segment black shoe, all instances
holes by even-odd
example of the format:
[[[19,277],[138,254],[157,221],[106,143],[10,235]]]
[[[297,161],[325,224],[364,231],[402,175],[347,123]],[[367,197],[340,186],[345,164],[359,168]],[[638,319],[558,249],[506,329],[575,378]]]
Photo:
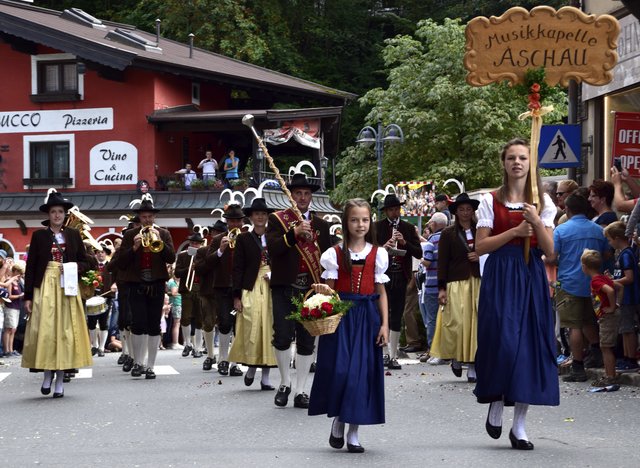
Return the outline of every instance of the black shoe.
[[[534,448],[534,444],[527,440],[520,439],[516,439],[516,438],[511,430],[509,434],[509,439],[511,443],[511,445],[513,449],[522,450],[533,450]]]
[[[69,383],[71,380],[71,375],[69,373],[65,372],[63,376],[63,383]]]
[[[348,452],[353,453],[363,453],[365,450],[363,446],[359,445],[354,445],[347,443],[347,446]]]
[[[502,431],[502,426],[494,426],[489,423],[489,416],[487,415],[485,426],[486,431],[491,438],[495,439],[499,439],[501,435]]]
[[[209,371],[212,369],[213,361],[211,358],[208,357],[204,360],[202,368],[205,371]]]
[[[316,364],[317,363],[313,362],[310,367],[310,371],[308,372],[312,373],[315,373],[316,371]]]
[[[387,368],[393,370],[398,370],[402,369],[402,367],[398,362],[396,358],[391,358],[393,359],[390,359],[387,365]]]
[[[99,349],[98,350],[98,357],[104,357],[105,355],[104,351]]]
[[[248,387],[252,385],[254,380],[254,377],[248,377],[248,373],[244,378],[244,385]],[[233,368],[232,369],[233,371]]]
[[[208,351],[206,347],[202,350],[202,354],[204,355],[208,355]]]
[[[91,347],[91,355],[94,356],[97,354],[98,350],[99,349],[95,347]]]
[[[278,390],[275,396],[274,401],[275,405],[282,407],[286,406],[288,402],[288,397],[291,391],[291,387],[287,386],[281,385]]]
[[[42,395],[49,395],[51,392],[51,386],[53,381],[54,375],[52,371],[52,375],[51,378],[49,382],[49,387],[47,388],[44,387],[44,382],[42,387],[41,385],[41,391]]]
[[[235,376],[235,377],[244,375],[243,374],[243,372],[237,365],[233,365],[230,370],[229,373],[230,376]]]
[[[144,372],[145,372],[143,367],[141,365],[137,364],[135,364],[132,369],[131,372],[131,376],[134,377],[141,377]]]
[[[218,365],[218,372],[222,375],[228,375],[229,371],[229,362],[227,361],[221,361]]]
[[[265,384],[261,382],[261,390],[264,391],[271,391],[275,390],[275,388],[274,386]]]
[[[309,406],[309,399],[308,395],[304,393],[299,393],[301,394],[296,395],[294,399],[294,407],[299,408],[308,408]]]
[[[386,353],[383,357],[383,364],[385,367],[388,366],[390,360],[390,356],[387,354]]]
[[[217,363],[217,359],[216,356],[214,356],[210,359],[212,359],[212,364],[216,364]]]
[[[123,365],[128,356],[124,354],[121,354],[118,359],[117,362],[118,365]]]
[[[202,358],[203,356],[202,352],[194,349],[192,352],[192,357],[195,358]]]
[[[337,449],[341,449],[344,445],[345,441],[344,440],[344,436],[342,437],[334,437],[333,434],[330,434],[329,443],[332,448]]]
[[[122,368],[123,372],[130,372],[132,369],[134,365],[134,361],[132,357],[131,356],[127,356],[124,363]]]
[[[477,378],[475,377],[467,377],[468,384],[469,383],[475,383],[477,382]]]
[[[53,396],[54,400],[56,398],[60,398],[64,397],[64,391],[62,392],[55,392],[54,391]]]
[[[145,379],[150,379],[148,380],[154,379],[156,378],[156,374],[154,372],[151,368],[147,368],[145,372]]]
[[[455,376],[457,377],[461,377],[462,375],[462,367],[454,367],[452,362],[451,367],[452,371]]]
[[[187,357],[193,351],[193,347],[191,345],[187,345],[183,347],[182,355],[183,357]]]

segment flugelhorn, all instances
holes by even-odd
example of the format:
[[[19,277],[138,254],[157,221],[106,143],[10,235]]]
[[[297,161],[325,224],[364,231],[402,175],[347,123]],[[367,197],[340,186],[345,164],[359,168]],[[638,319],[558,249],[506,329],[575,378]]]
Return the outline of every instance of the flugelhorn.
[[[235,249],[237,239],[238,235],[242,232],[240,228],[234,228],[229,231],[227,235],[230,250],[231,249]]]
[[[157,253],[161,252],[164,248],[164,242],[159,238],[154,229],[154,226],[143,226],[140,232],[142,239],[141,243],[142,247],[147,248],[153,253]]]

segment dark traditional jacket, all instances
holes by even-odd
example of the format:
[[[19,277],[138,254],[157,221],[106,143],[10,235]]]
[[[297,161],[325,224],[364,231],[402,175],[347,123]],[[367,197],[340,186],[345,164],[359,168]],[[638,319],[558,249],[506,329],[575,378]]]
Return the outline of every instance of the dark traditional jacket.
[[[448,282],[465,280],[471,277],[480,277],[479,262],[469,262],[467,255],[470,250],[466,240],[466,233],[456,223],[442,230],[438,246],[438,288],[445,289]],[[474,239],[476,235],[476,228],[474,224],[472,231]]]
[[[227,236],[227,233],[221,233],[213,238],[210,246],[199,248],[194,262],[196,270],[196,272],[201,278],[200,295],[207,295],[212,294],[215,288],[231,288],[232,284],[231,271],[232,273],[232,259],[233,255],[232,250],[228,245],[220,257],[218,251],[223,237]]]
[[[403,236],[406,243],[404,246],[398,246],[398,249],[406,250],[407,254],[402,259],[402,270],[407,281],[411,278],[412,272],[412,257],[418,259],[422,259],[422,250],[419,238],[414,225],[403,220],[399,220],[398,226],[398,230]],[[382,246],[392,237],[392,227],[387,218],[374,223],[374,227],[377,245]],[[390,259],[388,273],[391,266],[391,257]]]
[[[189,276],[190,267],[195,270],[195,264],[196,260],[195,257],[190,256],[186,249],[177,255],[175,270],[175,276],[180,279],[178,292],[181,294],[186,294],[190,292],[188,288],[187,282],[188,274]],[[194,285],[196,281],[200,282],[199,278],[194,280]],[[191,262],[193,257],[193,264]]]
[[[53,260],[51,250],[54,240],[53,232],[49,228],[35,231],[32,236],[28,253],[25,274],[25,291],[24,300],[32,300],[34,289],[40,287],[47,267],[48,262]],[[78,272],[79,276],[89,269],[89,259],[79,232],[73,228],[65,227],[62,232],[65,238],[65,243],[63,258],[63,262],[76,262],[78,265]]]
[[[271,286],[288,286],[294,283],[299,271],[300,259],[300,255],[295,246],[297,242],[293,227],[285,229],[275,214],[270,214],[268,222],[266,234],[267,246],[271,261]],[[329,231],[329,224],[323,219],[313,216],[311,220],[311,225],[317,237],[317,241],[321,255],[326,250],[331,247]]]
[[[105,293],[110,290],[111,286],[114,282],[114,278],[112,274],[109,270],[110,261],[105,261],[104,263],[103,270],[100,274],[103,280],[103,285],[101,289],[96,292],[100,293]],[[102,297],[109,298],[114,298],[116,293],[110,292]],[[99,271],[99,262],[96,261],[95,271]]]
[[[253,232],[248,232],[238,235],[234,255],[233,270],[232,275],[233,293],[234,297],[241,298],[242,290],[252,290],[256,282],[261,264],[262,254],[261,241]]]
[[[134,253],[133,246],[133,238],[140,232],[141,227],[127,230],[124,236],[117,258],[117,266],[122,270],[122,275],[117,279],[127,282],[141,282],[141,260],[144,249],[142,246]],[[163,250],[157,253],[152,253],[151,277],[153,281],[165,281],[169,279],[168,271],[166,265],[174,262],[176,257],[171,236],[167,229],[156,227],[159,232],[160,239],[164,242],[164,246]]]

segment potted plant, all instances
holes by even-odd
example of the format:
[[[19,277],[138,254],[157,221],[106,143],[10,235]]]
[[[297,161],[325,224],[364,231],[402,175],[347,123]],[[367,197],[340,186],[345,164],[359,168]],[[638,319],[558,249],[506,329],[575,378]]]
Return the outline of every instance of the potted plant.
[[[248,186],[246,179],[239,178],[237,179],[233,179],[229,180],[229,184],[233,190],[237,190],[241,191],[246,189]]]
[[[168,190],[169,191],[181,191],[183,188],[183,181],[173,179],[168,181],[166,185]]]
[[[209,190],[220,191],[224,189],[224,184],[222,180],[218,179],[208,179],[206,182],[206,188]]]
[[[205,182],[201,179],[193,179],[190,185],[192,191],[193,190],[204,190],[205,184]]]

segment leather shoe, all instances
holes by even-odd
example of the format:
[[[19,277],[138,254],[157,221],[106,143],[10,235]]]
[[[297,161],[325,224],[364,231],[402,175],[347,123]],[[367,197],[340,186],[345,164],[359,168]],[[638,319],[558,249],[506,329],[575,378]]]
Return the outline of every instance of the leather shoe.
[[[182,355],[183,357],[187,357],[193,350],[193,348],[191,345],[187,345],[183,348]]]
[[[282,407],[286,406],[288,402],[288,397],[291,391],[291,387],[287,386],[281,385],[278,390],[275,396],[274,401],[275,405]]]
[[[195,358],[200,358],[204,356],[200,350],[195,350],[195,348],[192,352],[192,357]]]
[[[55,392],[54,391],[53,396],[54,400],[56,398],[60,398],[64,397],[64,391],[62,392]]]
[[[457,377],[461,377],[462,375],[462,367],[454,367],[453,362],[451,365],[452,373]]]
[[[534,450],[534,444],[527,440],[521,439],[517,439],[511,430],[509,434],[509,439],[511,443],[512,449],[523,450]]]
[[[95,347],[91,347],[91,355],[94,356],[98,353],[98,348]]]
[[[142,366],[138,364],[135,364],[132,369],[131,372],[131,376],[134,377],[139,377],[143,375],[144,370]]]
[[[315,373],[316,371],[316,364],[314,361],[310,366],[310,371],[308,372],[312,373]]]
[[[345,442],[344,437],[334,437],[333,434],[330,434],[329,443],[332,448],[336,449],[340,449],[343,447]]]
[[[104,357],[105,355],[104,351],[99,349],[98,350],[98,354],[97,352],[98,357]]]
[[[204,360],[202,368],[204,371],[208,371],[212,369],[213,361],[210,357],[208,357]]]
[[[398,362],[396,358],[391,358],[393,359],[390,359],[387,365],[387,368],[393,370],[398,370],[402,369],[402,367]]]
[[[489,417],[487,414],[487,421],[486,419],[485,427],[486,431],[491,438],[495,439],[499,439],[501,435],[502,431],[502,426],[494,426],[489,423]]]
[[[385,367],[388,366],[388,365],[390,361],[390,356],[387,354],[386,353],[383,357],[383,364]]]
[[[297,395],[296,395],[294,399],[294,407],[299,408],[308,408],[309,406],[309,398],[305,393],[301,393]]]
[[[271,391],[275,390],[275,388],[274,386],[265,384],[261,382],[261,390],[264,391]]]
[[[229,362],[227,361],[221,361],[218,365],[218,372],[222,375],[228,375],[229,371]]]
[[[155,379],[156,379],[156,375],[152,369],[151,368],[147,368],[145,372],[145,379],[150,379],[148,380]]]
[[[348,452],[353,453],[363,453],[365,450],[363,446],[359,445],[354,445],[347,443],[347,446]]]
[[[121,354],[118,359],[117,362],[118,365],[123,365],[125,361],[125,360],[128,356],[124,354]]]
[[[54,375],[52,371],[52,375],[50,380],[49,381],[49,387],[47,388],[44,387],[44,383],[41,387],[41,391],[42,395],[49,395],[51,392],[51,386],[53,381]]]
[[[254,377],[248,377],[248,375],[245,375],[244,380],[245,387],[246,386],[251,386],[254,380]]]
[[[132,357],[131,356],[127,356],[122,368],[123,372],[129,372],[131,371],[134,364],[134,361]]]
[[[229,373],[230,376],[241,376],[243,375],[243,371],[236,365],[233,365],[230,370]]]
[[[71,375],[69,373],[65,372],[63,375],[63,383],[69,383],[71,380]]]

